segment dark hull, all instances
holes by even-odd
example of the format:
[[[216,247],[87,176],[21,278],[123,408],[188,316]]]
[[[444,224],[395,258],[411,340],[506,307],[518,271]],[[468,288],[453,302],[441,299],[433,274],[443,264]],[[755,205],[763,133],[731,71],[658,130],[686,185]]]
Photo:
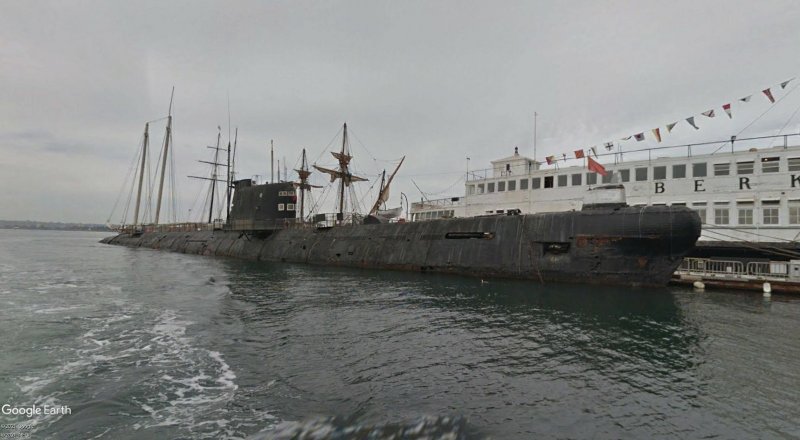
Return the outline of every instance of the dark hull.
[[[501,277],[530,279],[540,282],[567,282],[645,286],[662,286],[667,284],[680,262],[693,248],[700,233],[700,220],[696,213],[684,207],[626,207],[555,213],[442,220],[399,224],[352,225],[326,229],[290,228],[272,232],[212,231],[184,232],[150,232],[135,236],[123,234],[103,239],[105,243],[135,247],[144,247],[203,255],[228,256],[254,260],[332,265],[368,268],[442,272],[484,277]]]

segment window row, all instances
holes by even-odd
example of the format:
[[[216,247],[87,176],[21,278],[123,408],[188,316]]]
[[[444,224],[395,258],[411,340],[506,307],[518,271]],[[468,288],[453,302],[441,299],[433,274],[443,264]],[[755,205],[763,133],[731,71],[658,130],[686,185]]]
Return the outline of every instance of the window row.
[[[756,208],[754,202],[737,202],[733,208],[729,202],[714,202],[710,207],[704,202],[693,203],[692,207],[700,216],[702,223],[718,225],[753,225],[758,218],[761,225],[781,225],[781,207],[779,201],[761,201],[760,214]],[[788,205],[788,223],[792,225],[800,224],[800,201],[790,201]]]
[[[510,191],[514,191],[518,188],[522,190],[532,189],[577,186],[583,185],[585,175],[585,184],[593,185],[598,183],[598,175],[594,173],[574,173],[554,176],[536,177],[529,179],[513,180],[483,183],[468,185],[468,195]],[[692,177],[723,176],[731,175],[734,171],[739,175],[753,175],[755,170],[755,161],[749,161],[736,162],[733,169],[730,163],[714,163],[710,171],[706,162],[702,163],[665,165],[652,167],[652,180],[659,180],[687,178],[690,170]],[[601,183],[611,183],[614,175],[619,175],[618,182],[646,181],[650,179],[650,167],[636,167],[632,169],[625,169],[609,170],[607,174],[601,178]],[[780,157],[775,157],[761,158],[761,173],[775,173],[780,171]],[[800,171],[800,158],[788,158],[788,171]]]
[[[286,204],[280,203],[276,206],[278,207],[277,211],[295,211],[295,204],[290,203]]]
[[[412,214],[412,221],[428,220],[444,218],[454,218],[454,210],[442,210],[440,211],[432,211],[416,213]]]

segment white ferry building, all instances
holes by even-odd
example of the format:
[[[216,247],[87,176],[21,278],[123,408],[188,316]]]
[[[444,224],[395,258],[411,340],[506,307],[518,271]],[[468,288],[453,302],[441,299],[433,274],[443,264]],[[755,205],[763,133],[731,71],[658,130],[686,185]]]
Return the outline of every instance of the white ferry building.
[[[587,170],[583,164],[584,159],[569,159],[555,164],[570,162],[576,165],[543,168],[539,162],[517,153],[491,162],[493,168],[467,173],[465,196],[434,200],[423,200],[411,205],[411,221],[421,221],[442,218],[581,210],[586,189],[605,183],[620,183],[625,187],[628,204],[632,206],[681,205],[690,207],[698,212],[703,222],[701,241],[766,242],[792,243],[800,238],[800,146],[788,146],[788,136],[700,144],[603,154],[597,160],[604,165],[608,175],[603,176]],[[759,148],[752,145],[759,141],[768,145]],[[784,145],[771,146],[775,141]]]

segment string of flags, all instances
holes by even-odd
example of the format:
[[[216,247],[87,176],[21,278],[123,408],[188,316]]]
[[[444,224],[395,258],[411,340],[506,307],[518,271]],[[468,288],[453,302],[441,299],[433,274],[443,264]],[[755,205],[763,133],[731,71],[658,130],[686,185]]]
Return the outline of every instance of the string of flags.
[[[590,156],[598,157],[596,147],[596,145],[587,149],[578,149],[573,151],[576,159],[588,158],[588,163],[587,168],[604,176],[606,172],[602,165],[596,161]],[[621,141],[627,141],[633,138],[638,142],[645,140],[645,131],[618,139]],[[662,134],[666,134],[661,130],[660,126],[651,130],[652,138],[658,142],[662,142]],[[775,98],[772,92],[773,86],[760,91],[772,104],[776,102]],[[561,153],[562,159],[557,159],[555,155],[547,156],[545,159],[548,165],[551,165],[559,160],[567,160],[567,153]],[[688,124],[696,130],[700,129],[694,115],[684,119]],[[721,107],[730,120],[733,117],[732,112],[731,103],[725,103]],[[671,133],[673,130],[681,121],[676,121],[671,123],[665,124],[666,133]],[[703,117],[712,118],[716,117],[715,109],[711,109],[700,113]],[[785,87],[796,78],[792,78],[778,84],[782,91]],[[738,99],[739,102],[747,103],[751,101],[753,94]],[[605,142],[604,146],[607,151],[611,151],[614,147],[614,142]]]

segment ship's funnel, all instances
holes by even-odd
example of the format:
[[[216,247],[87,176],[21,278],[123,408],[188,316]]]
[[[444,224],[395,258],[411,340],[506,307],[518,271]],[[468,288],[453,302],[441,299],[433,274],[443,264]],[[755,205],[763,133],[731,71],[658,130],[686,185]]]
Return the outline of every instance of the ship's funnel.
[[[589,189],[584,197],[583,209],[610,208],[614,208],[627,206],[625,189],[623,185],[619,184],[609,184],[595,187]]]

